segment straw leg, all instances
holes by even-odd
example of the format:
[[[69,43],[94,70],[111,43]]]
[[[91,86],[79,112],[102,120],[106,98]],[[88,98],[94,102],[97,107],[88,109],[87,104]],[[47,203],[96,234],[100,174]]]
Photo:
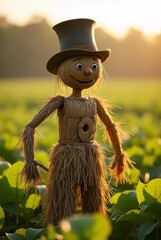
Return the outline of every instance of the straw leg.
[[[106,199],[103,189],[100,188],[102,187],[98,185],[98,183],[94,186],[88,186],[87,189],[84,189],[84,185],[82,183],[81,188],[81,192],[82,208],[82,212],[85,213],[94,213],[96,212],[104,215],[105,217],[106,215]]]
[[[106,182],[107,176],[107,172],[106,165],[105,165],[103,152],[99,145],[93,144],[90,149],[89,147],[87,150],[87,158],[88,166],[86,170],[86,175],[85,173],[86,178],[84,177],[80,187],[81,189],[82,213],[92,213],[97,212],[103,214],[105,217],[107,211],[106,207],[106,203],[108,199],[109,195],[109,187],[107,181]]]
[[[48,185],[47,194],[46,192],[47,196],[48,199],[46,199],[47,203],[44,216],[44,225],[46,226],[50,223],[56,226],[57,226],[62,219],[66,218],[75,214],[76,205],[77,189],[77,185],[76,185],[71,188],[71,187],[66,185],[66,189],[68,189],[67,191],[63,191],[63,185],[65,181],[64,179],[64,182],[58,180],[57,178],[56,182],[54,178],[52,184],[49,183]],[[60,188],[59,190],[58,186],[62,186],[61,190]]]
[[[61,220],[74,214],[75,214],[77,193],[78,186],[78,182],[74,180],[70,171],[74,172],[73,171],[72,167],[67,163],[69,162],[66,147],[68,150],[67,146],[62,146],[58,145],[52,150],[51,154],[50,159],[49,175],[47,183],[47,187],[46,192],[44,198],[44,226],[47,226],[49,223],[55,225],[55,226],[59,224],[60,220]]]

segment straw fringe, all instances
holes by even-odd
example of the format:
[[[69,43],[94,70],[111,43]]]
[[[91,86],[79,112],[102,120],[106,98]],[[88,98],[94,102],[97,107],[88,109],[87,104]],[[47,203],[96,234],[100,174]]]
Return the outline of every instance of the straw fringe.
[[[96,144],[83,144],[76,143],[74,144],[65,144],[67,145],[60,144],[56,145],[52,151],[50,157],[50,166],[49,177],[47,185],[47,189],[45,198],[47,203],[45,207],[46,209],[44,215],[44,224],[45,226],[50,223],[57,225],[60,220],[71,215],[76,213],[76,203],[78,196],[78,189],[80,189],[82,202],[82,212],[99,212],[104,215],[106,215],[106,199],[109,193],[108,185],[106,181],[106,166],[103,160],[103,156],[102,149]]]
[[[117,187],[119,181],[121,183],[129,182],[130,184],[129,176],[130,172],[130,168],[128,167],[134,168],[134,162],[130,160],[130,159],[127,154],[123,153],[119,155],[117,155],[114,157],[110,167],[111,167],[111,171],[110,172],[111,178],[115,180],[115,184]]]
[[[35,161],[30,161],[26,162],[26,163],[20,175],[21,179],[25,182],[26,186],[28,184],[32,184],[36,185],[39,181],[40,179],[40,175],[35,163]]]

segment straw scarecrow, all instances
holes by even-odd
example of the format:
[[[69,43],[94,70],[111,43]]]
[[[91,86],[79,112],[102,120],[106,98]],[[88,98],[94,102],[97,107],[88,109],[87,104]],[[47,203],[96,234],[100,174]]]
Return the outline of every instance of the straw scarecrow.
[[[30,123],[26,127],[23,134],[24,151],[26,158],[26,163],[22,173],[27,183],[32,183],[36,184],[40,177],[37,166],[47,168],[34,160],[34,133],[36,127],[55,111],[57,111],[59,126],[59,137],[58,144],[51,149],[50,158],[50,164],[45,199],[44,226],[50,223],[57,225],[61,219],[75,214],[78,196],[81,200],[81,208],[83,213],[92,213],[97,212],[104,215],[107,215],[106,202],[109,195],[109,188],[106,175],[107,169],[104,160],[103,150],[94,139],[96,128],[97,115],[106,127],[106,131],[113,146],[115,153],[113,160],[110,167],[111,176],[118,182],[128,181],[128,174],[129,170],[128,165],[133,165],[128,157],[123,151],[121,143],[120,130],[114,122],[109,114],[107,106],[99,99],[90,97],[86,98],[82,96],[82,90],[89,88],[95,84],[101,75],[102,64],[108,57],[110,53],[109,49],[99,51],[96,46],[94,34],[95,22],[89,19],[74,19],[68,21],[62,22],[53,27],[60,41],[61,51],[50,58],[47,64],[47,70],[52,73],[57,75],[64,83],[72,89],[72,93],[69,97],[60,96],[56,96],[50,99],[42,109],[38,112]]]

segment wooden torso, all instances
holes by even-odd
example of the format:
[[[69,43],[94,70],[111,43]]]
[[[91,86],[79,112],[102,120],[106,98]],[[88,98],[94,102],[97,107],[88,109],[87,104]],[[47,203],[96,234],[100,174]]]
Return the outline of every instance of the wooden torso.
[[[69,97],[64,99],[64,105],[62,110],[58,109],[59,129],[59,143],[65,144],[66,143],[79,143],[83,142],[84,143],[91,142],[94,140],[94,136],[96,129],[96,124],[97,106],[95,102],[92,98],[77,98]]]

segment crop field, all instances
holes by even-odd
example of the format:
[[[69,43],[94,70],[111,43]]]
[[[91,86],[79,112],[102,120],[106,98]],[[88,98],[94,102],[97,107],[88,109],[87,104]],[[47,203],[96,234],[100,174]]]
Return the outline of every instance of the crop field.
[[[84,92],[85,96],[95,96],[101,98],[114,107],[111,114],[114,121],[121,122],[122,127],[125,132],[123,136],[123,147],[135,164],[136,169],[132,169],[130,177],[131,184],[125,184],[114,186],[113,195],[108,205],[109,209],[109,218],[105,219],[99,219],[100,215],[93,215],[98,225],[90,225],[103,233],[102,238],[98,234],[98,239],[123,240],[128,239],[136,239],[140,240],[153,239],[161,239],[161,81],[157,79],[123,79],[110,79],[101,82],[96,86],[91,89]],[[7,239],[33,239],[43,239],[41,240],[59,239],[57,235],[61,235],[62,239],[97,239],[97,238],[73,238],[74,234],[78,236],[85,233],[85,229],[80,232],[77,228],[77,224],[82,224],[80,215],[80,223],[71,219],[68,220],[72,227],[70,233],[61,226],[57,229],[50,226],[47,230],[42,228],[41,221],[42,206],[41,201],[45,186],[47,176],[45,172],[41,169],[42,181],[37,187],[37,191],[33,188],[30,189],[28,195],[25,192],[25,184],[17,178],[24,164],[24,156],[23,149],[19,140],[24,127],[33,117],[44,103],[47,98],[57,95],[70,95],[70,90],[54,79],[5,79],[0,81],[0,238]],[[58,138],[58,126],[56,113],[43,122],[37,129],[35,155],[35,159],[48,167],[48,154],[52,145],[56,143]],[[103,141],[102,137],[103,133],[103,126],[98,119],[96,139],[107,151],[107,164],[113,154],[113,149],[107,140]],[[84,229],[88,224],[92,224],[90,218],[87,217],[82,220],[85,224],[80,226]],[[98,222],[101,222],[108,227],[102,229]],[[129,204],[127,207],[127,200]],[[74,232],[76,228],[78,231]]]

